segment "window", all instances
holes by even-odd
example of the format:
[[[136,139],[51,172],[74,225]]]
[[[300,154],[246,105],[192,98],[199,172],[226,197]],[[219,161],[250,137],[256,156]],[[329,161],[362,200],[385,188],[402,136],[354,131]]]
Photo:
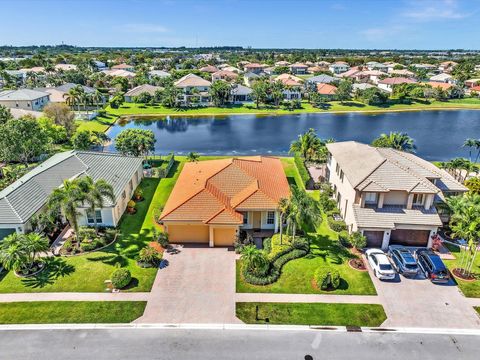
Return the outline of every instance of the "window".
[[[344,178],[344,174],[343,170],[340,170],[340,176],[339,176],[341,181],[343,182]]]
[[[274,224],[275,220],[275,212],[273,211],[268,211],[267,214],[267,219],[266,223],[272,225]]]
[[[87,216],[87,223],[90,224],[94,224],[95,222],[94,215],[92,211],[91,210],[87,210],[86,214]],[[95,212],[95,216],[97,224],[99,223],[103,223],[102,214],[101,215],[101,210],[96,210]]]
[[[244,212],[246,213],[243,213],[243,224],[246,225],[248,224],[248,219],[249,221],[248,216],[248,212]]]
[[[339,164],[337,162],[336,167],[336,172],[338,176],[340,169],[340,168]]]
[[[376,204],[377,202],[377,193],[370,192],[366,192],[365,195],[365,203],[368,204]]]
[[[424,201],[424,194],[414,194],[413,197],[413,205],[423,205]]]
[[[134,191],[133,190],[133,183],[132,178],[129,182],[130,192]]]

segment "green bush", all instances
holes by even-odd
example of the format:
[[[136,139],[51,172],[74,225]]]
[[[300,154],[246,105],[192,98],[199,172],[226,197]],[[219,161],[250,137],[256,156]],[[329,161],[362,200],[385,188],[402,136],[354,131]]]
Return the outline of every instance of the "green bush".
[[[296,153],[294,156],[294,161],[304,185],[306,188],[308,185],[310,180],[310,176],[305,166],[304,160],[300,155]]]
[[[150,246],[146,246],[140,250],[137,260],[140,264],[147,264],[151,266],[158,266],[158,265],[162,259],[163,255],[163,254],[158,251],[154,248]]]
[[[70,239],[67,239],[63,245],[63,247],[61,247],[67,251],[67,252],[71,252],[73,249],[73,247],[72,238],[68,238]]]
[[[106,244],[112,242],[117,234],[117,230],[113,228],[107,228],[105,231]]]
[[[338,236],[340,244],[344,247],[349,248],[353,245],[351,243],[350,240],[350,236],[347,231],[341,231]]]
[[[271,238],[267,238],[263,240],[263,249],[264,251],[267,255],[271,253],[272,247],[272,240]]]
[[[101,241],[100,243],[99,239],[95,239],[91,241],[82,241],[80,244],[80,246],[81,250],[85,252],[92,251],[102,246]]]
[[[337,289],[340,284],[340,275],[338,271],[327,267],[320,267],[315,271],[314,278],[315,282],[319,289],[324,290],[333,290]]]
[[[360,249],[366,247],[367,243],[367,239],[362,233],[357,231],[358,232],[353,232],[350,236],[350,242],[355,249]]]
[[[346,223],[342,220],[334,220],[332,216],[328,216],[327,220],[329,226],[333,231],[338,232],[346,231],[347,229]]]
[[[296,237],[292,242],[292,244],[291,244],[294,249],[298,249],[307,251],[308,253],[309,249],[309,241],[305,238],[300,237]]]
[[[132,278],[129,270],[124,268],[118,268],[113,272],[111,276],[111,280],[112,284],[115,289],[121,289],[127,286],[130,282]]]

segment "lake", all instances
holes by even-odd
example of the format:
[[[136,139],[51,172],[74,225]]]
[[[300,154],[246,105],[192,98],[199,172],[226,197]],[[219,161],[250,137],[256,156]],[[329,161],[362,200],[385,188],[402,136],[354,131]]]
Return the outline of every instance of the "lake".
[[[333,138],[337,141],[352,140],[368,143],[381,134],[393,131],[407,132],[415,141],[418,155],[428,160],[437,160],[442,161],[461,156],[468,157],[468,150],[461,147],[466,138],[480,138],[480,111],[468,110],[449,111],[397,112],[369,114],[361,113],[335,114],[299,114],[270,116],[238,115],[215,117],[178,117],[140,118],[112,126],[107,133],[113,139],[123,130],[129,128],[151,129],[156,135],[155,154],[165,154],[172,151],[181,155],[192,151],[207,155],[251,155],[260,154],[287,155],[290,144],[297,136],[313,127],[321,138]],[[113,142],[105,150],[116,151]]]

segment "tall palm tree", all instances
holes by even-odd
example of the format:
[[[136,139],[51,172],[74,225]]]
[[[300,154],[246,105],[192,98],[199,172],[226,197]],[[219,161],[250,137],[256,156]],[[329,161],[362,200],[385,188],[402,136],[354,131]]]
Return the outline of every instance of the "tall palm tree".
[[[79,111],[80,101],[80,95],[75,86],[74,88],[72,88],[66,93],[62,96],[65,98],[67,104],[73,108],[76,104],[78,106],[77,110]]]
[[[114,203],[115,199],[113,187],[104,180],[102,179],[95,181],[89,176],[79,179],[78,185],[81,190],[83,194],[83,201],[87,204],[89,209],[93,215],[94,223],[94,227],[97,234],[98,232],[98,226],[97,222],[96,213],[97,208],[104,208],[104,200],[107,199]]]
[[[399,132],[391,132],[388,134],[382,134],[376,139],[372,143],[373,146],[380,147],[392,148],[398,150],[411,153],[415,153],[416,147],[414,141],[408,134]]]
[[[191,162],[197,162],[199,159],[200,155],[198,153],[194,152],[189,152],[187,156],[188,161]]]
[[[290,201],[291,203],[290,207],[291,211],[291,220],[293,227],[293,240],[295,237],[295,232],[297,227],[302,227],[315,228],[316,225],[321,218],[321,213],[317,202],[303,190],[302,190],[295,186],[291,188],[292,193]]]
[[[476,148],[478,140],[471,138],[467,138],[469,139],[466,139],[462,146],[463,147],[468,147],[469,149],[469,160],[472,161],[472,152],[473,148]]]
[[[289,208],[290,206],[289,199],[285,198],[281,198],[278,204],[278,209],[280,213],[280,225],[279,223],[280,229],[280,245],[284,244],[283,243],[282,240],[283,230],[283,226],[284,220],[288,214]]]
[[[312,159],[316,154],[320,152],[322,148],[325,144],[323,142],[316,134],[314,129],[310,128],[307,132],[298,136],[298,139],[292,142],[289,151],[291,153],[299,153],[307,161]]]
[[[0,264],[2,264],[5,269],[9,270],[18,271],[22,269],[27,261],[28,255],[25,249],[22,245],[23,235],[16,233],[12,233],[3,239],[0,243]]]

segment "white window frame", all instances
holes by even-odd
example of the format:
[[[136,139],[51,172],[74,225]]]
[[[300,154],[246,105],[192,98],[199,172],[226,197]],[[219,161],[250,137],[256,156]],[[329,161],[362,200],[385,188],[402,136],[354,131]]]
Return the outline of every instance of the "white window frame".
[[[94,218],[90,215],[92,215],[92,212],[89,208],[86,212],[87,224],[91,225],[95,224]],[[96,223],[98,224],[102,224],[103,222],[102,214],[101,210],[95,210]]]
[[[248,225],[249,223],[249,214],[248,212],[244,212],[243,215],[243,225]]]
[[[412,200],[412,204],[415,205],[419,206],[424,205],[425,201],[425,194],[419,193],[414,193],[413,196]],[[420,201],[420,202],[418,201],[419,199]]]
[[[275,211],[267,211],[266,216],[266,224],[269,225],[274,225],[275,223]],[[269,216],[272,215],[272,217]]]
[[[365,204],[377,204],[378,200],[378,194],[375,192],[365,192]],[[373,197],[373,201],[372,199]]]

